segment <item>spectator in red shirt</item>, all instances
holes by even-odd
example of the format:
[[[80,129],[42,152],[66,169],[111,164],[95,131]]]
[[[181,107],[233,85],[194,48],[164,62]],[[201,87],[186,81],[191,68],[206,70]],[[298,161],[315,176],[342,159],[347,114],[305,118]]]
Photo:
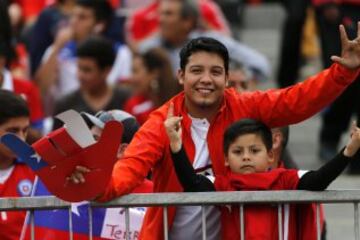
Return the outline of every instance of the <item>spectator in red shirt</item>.
[[[136,47],[141,42],[157,33],[159,29],[159,15],[158,13],[160,0],[154,0],[152,3],[145,7],[137,10],[130,16],[127,22],[127,37],[128,42],[131,47]],[[226,35],[230,35],[230,29],[226,20],[221,10],[215,2],[211,0],[196,0],[199,5],[200,13],[203,21],[203,25],[206,29],[218,31]]]
[[[19,160],[11,151],[2,144],[0,144],[0,197],[17,197],[30,196],[34,178],[34,172]],[[13,133],[23,140],[26,139],[30,125],[30,114],[26,102],[20,97],[9,91],[0,89],[0,137],[6,133]],[[5,240],[18,240],[23,226],[26,212],[24,211],[0,211],[0,239]]]

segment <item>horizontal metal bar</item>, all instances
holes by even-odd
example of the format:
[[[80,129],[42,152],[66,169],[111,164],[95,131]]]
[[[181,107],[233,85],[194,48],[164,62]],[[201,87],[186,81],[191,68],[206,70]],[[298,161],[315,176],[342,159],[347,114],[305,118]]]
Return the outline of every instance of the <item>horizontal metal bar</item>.
[[[92,207],[123,207],[146,206],[158,206],[181,205],[206,205],[252,203],[291,203],[295,202],[302,203],[309,202],[332,203],[345,203],[349,202],[360,201],[360,190],[332,190],[330,191],[321,191],[317,192],[307,191],[248,191],[226,192],[181,193],[164,193],[142,194],[130,194],[106,203],[101,203],[91,202]],[[61,200],[55,197],[36,197],[28,198],[24,197],[22,198],[0,198],[0,210],[44,209],[65,208],[69,207],[70,203]]]

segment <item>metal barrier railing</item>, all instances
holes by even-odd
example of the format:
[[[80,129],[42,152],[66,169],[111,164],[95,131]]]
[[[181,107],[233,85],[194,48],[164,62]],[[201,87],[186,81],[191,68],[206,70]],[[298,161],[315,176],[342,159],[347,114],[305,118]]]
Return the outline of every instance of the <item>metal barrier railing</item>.
[[[308,203],[310,202],[317,203],[316,219],[317,223],[317,239],[320,239],[320,203],[354,203],[354,234],[356,240],[360,240],[359,221],[359,212],[360,190],[333,190],[329,191],[311,192],[313,191],[248,191],[226,192],[177,193],[130,194],[106,203],[91,202],[89,206],[89,216],[91,216],[91,209],[101,207],[111,208],[120,207],[125,208],[125,213],[126,231],[129,232],[130,223],[129,208],[134,207],[160,206],[164,207],[164,239],[168,239],[168,229],[167,206],[177,206],[196,205],[202,207],[202,229],[203,239],[206,239],[206,218],[204,206],[213,205],[239,204],[240,214],[240,227],[241,239],[244,239],[244,205],[249,204],[274,203],[278,204],[278,211],[279,233],[282,233],[282,212],[281,208],[283,203]],[[0,198],[0,211],[9,210],[13,211],[18,210],[30,210],[33,214],[34,210],[55,209],[67,209],[71,212],[71,203],[63,201],[55,197],[24,197],[22,198]],[[34,226],[33,217],[30,217],[31,221],[31,239],[34,239]],[[89,239],[92,239],[92,226],[91,217],[89,217]],[[69,218],[70,239],[72,239],[72,230],[73,228],[71,218],[71,213]],[[279,239],[283,239],[282,234],[279,234]]]

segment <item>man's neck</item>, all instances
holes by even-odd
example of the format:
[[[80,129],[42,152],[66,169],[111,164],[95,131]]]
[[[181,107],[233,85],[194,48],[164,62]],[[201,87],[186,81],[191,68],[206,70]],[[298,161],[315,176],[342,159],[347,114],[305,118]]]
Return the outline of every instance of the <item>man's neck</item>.
[[[106,85],[102,85],[104,86],[100,86],[94,89],[90,90],[83,91],[84,94],[88,97],[93,99],[97,99],[101,98],[105,96],[109,93],[110,89],[110,87]]]
[[[98,91],[84,91],[82,94],[85,101],[91,108],[92,110],[96,112],[105,108],[109,102],[110,102],[113,95],[113,92],[111,88],[107,86],[105,88],[97,90]]]
[[[214,119],[220,108],[220,103],[215,106],[207,107],[203,107],[195,106],[192,104],[187,103],[187,101],[185,98],[185,105],[187,109],[189,115],[194,118],[204,119],[205,118],[211,123],[212,120]]]

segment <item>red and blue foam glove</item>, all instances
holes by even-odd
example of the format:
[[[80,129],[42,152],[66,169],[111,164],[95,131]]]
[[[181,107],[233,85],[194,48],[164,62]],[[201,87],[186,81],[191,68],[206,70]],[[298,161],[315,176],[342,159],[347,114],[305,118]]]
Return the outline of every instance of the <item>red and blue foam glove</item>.
[[[104,191],[111,177],[112,170],[114,165],[117,160],[117,154],[121,140],[123,131],[123,127],[121,123],[116,121],[111,121],[106,123],[99,141],[84,148],[79,146],[79,144],[70,136],[65,127],[59,129],[40,139],[31,146],[24,142],[13,134],[6,134],[1,137],[1,142],[10,149],[37,174],[51,193],[59,198],[67,201],[74,202],[93,199]],[[89,173],[84,174],[85,183],[75,184],[66,179],[74,172],[75,167],[80,165],[90,169]]]

